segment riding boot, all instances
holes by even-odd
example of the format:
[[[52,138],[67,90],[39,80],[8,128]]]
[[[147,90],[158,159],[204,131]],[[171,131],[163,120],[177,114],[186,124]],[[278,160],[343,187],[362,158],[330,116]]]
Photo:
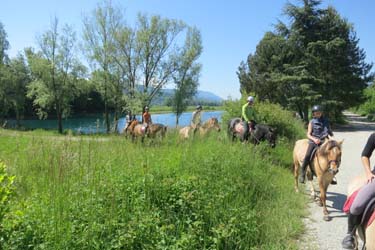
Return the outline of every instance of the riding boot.
[[[355,236],[356,229],[360,223],[361,219],[361,215],[354,215],[350,213],[349,212],[348,221],[348,230],[347,234],[342,241],[342,247],[345,249],[355,249],[356,245],[356,241]]]
[[[309,163],[309,160],[306,159],[305,158],[301,167],[301,171],[299,177],[299,182],[301,183],[305,183],[306,170]]]

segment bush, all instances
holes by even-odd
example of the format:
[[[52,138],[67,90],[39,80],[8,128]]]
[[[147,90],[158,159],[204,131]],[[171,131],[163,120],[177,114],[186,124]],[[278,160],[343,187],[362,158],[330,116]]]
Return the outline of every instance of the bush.
[[[274,128],[276,128],[278,136],[285,137],[290,141],[293,142],[298,139],[305,137],[305,132],[302,121],[296,118],[293,113],[287,110],[283,109],[280,105],[267,102],[255,102],[254,109],[256,110],[259,121],[256,122],[266,124]],[[225,112],[222,117],[223,123],[226,125],[229,120],[235,117],[241,117],[242,105],[247,101],[244,99],[236,101],[231,100],[225,102],[224,107]]]

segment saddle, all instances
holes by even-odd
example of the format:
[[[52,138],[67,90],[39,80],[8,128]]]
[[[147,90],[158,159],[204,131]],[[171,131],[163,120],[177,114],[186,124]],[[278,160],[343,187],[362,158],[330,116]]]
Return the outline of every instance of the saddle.
[[[375,198],[374,198],[370,200],[366,206],[362,215],[361,222],[361,224],[363,227],[365,229],[372,224],[375,219]],[[346,213],[348,213],[350,212],[350,208],[352,205],[352,204],[360,189],[358,189],[349,196],[346,201],[343,207],[343,211]]]

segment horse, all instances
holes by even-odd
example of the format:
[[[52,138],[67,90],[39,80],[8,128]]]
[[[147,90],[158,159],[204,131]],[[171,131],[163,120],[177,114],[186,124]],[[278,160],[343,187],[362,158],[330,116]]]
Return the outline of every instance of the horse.
[[[153,138],[154,138],[158,135],[160,135],[161,138],[164,138],[167,130],[167,126],[164,125],[159,123],[153,123],[149,125],[147,132],[148,137]]]
[[[132,136],[133,141],[134,141],[136,137],[141,137],[141,141],[143,142],[144,141],[144,137],[155,138],[158,134],[162,138],[164,138],[166,133],[167,127],[162,124],[157,123],[155,124],[150,124],[146,130],[146,125],[138,123],[138,120],[133,120],[124,130],[126,129],[126,132]]]
[[[124,128],[124,133],[131,136],[132,140],[134,141],[136,137],[141,137],[142,142],[143,142],[145,135],[145,127],[142,123],[141,125],[138,120],[134,119],[135,120],[132,120],[128,126]]]
[[[334,140],[326,140],[316,151],[312,158],[310,163],[310,167],[307,171],[307,176],[310,183],[311,191],[311,196],[315,199],[316,196],[312,181],[313,179],[313,173],[317,176],[320,192],[320,197],[317,199],[318,205],[323,207],[324,220],[329,222],[330,218],[326,205],[326,195],[327,189],[332,180],[339,170],[339,168],[341,161],[342,150],[341,150],[343,141],[338,142]],[[300,166],[301,166],[307,150],[308,144],[308,139],[297,140],[294,147],[293,154],[295,185],[295,191],[298,192],[298,178]]]
[[[209,133],[210,131],[215,130],[219,132],[220,132],[221,129],[217,118],[213,117],[211,118],[210,118],[200,126],[197,129],[199,133],[200,136],[203,136]],[[191,126],[187,126],[182,128],[179,130],[179,135],[181,139],[188,139],[190,134],[194,131],[194,128]]]
[[[375,216],[375,210],[368,209],[368,213],[366,213],[365,219],[362,219],[362,221],[360,225],[357,229],[357,234],[361,238],[365,245],[365,249],[370,250],[375,250],[375,224],[374,220],[370,225],[368,225],[368,221],[370,220],[369,216]],[[351,180],[348,186],[348,201],[350,197],[350,196],[358,190],[367,183],[367,179],[365,175],[355,177],[353,180]],[[348,211],[351,207],[347,207]],[[375,200],[371,200],[370,203],[371,203]],[[357,241],[356,239],[356,244],[358,247]],[[345,212],[345,208],[344,206],[344,210]],[[366,207],[365,212],[367,209]]]
[[[240,141],[245,141],[247,140],[251,142],[256,145],[260,143],[261,141],[266,140],[268,141],[270,146],[273,148],[276,146],[276,130],[273,128],[267,125],[261,124],[256,124],[254,129],[251,133],[248,138],[244,137],[245,132],[243,123],[241,119],[239,118],[233,118],[228,123],[228,125],[227,129],[228,135],[231,139],[233,142],[237,137],[238,139],[239,137]]]

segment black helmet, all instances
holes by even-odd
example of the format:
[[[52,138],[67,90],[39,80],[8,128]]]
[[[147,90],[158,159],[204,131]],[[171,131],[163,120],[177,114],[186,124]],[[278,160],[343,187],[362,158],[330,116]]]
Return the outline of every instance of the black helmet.
[[[201,111],[202,107],[201,105],[197,105],[196,107],[197,111],[199,108]]]
[[[322,109],[320,105],[314,105],[312,108],[312,112],[316,112],[320,111],[321,113]]]
[[[149,110],[149,107],[147,106],[146,105],[144,109],[146,110]]]

